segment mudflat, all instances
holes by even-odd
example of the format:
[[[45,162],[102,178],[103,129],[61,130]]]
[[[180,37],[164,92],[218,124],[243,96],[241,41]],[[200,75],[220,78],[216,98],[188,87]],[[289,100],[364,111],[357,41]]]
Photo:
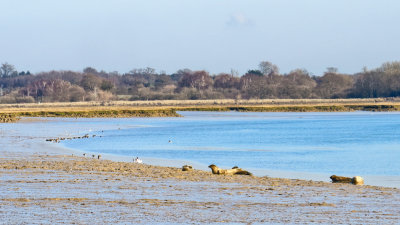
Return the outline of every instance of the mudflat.
[[[149,224],[266,224],[270,223],[297,224],[321,223],[330,224],[396,224],[400,219],[400,191],[395,188],[368,186],[357,186],[349,184],[335,184],[324,182],[239,175],[215,175],[208,171],[195,170],[183,172],[181,168],[163,167],[127,162],[119,162],[79,155],[75,152],[55,147],[57,144],[45,142],[43,135],[27,135],[22,131],[14,128],[13,132],[9,133],[5,130],[1,130],[0,153],[0,223],[9,224]],[[30,125],[27,121],[22,127]]]

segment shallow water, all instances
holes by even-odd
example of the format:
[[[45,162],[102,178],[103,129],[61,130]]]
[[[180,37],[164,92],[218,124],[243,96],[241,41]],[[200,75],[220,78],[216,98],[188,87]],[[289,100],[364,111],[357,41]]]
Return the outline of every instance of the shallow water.
[[[345,176],[361,175],[366,179],[366,184],[395,187],[400,187],[400,129],[398,129],[400,121],[400,113],[379,113],[363,112],[341,113],[250,113],[228,112],[179,112],[185,117],[177,118],[84,118],[80,119],[62,118],[46,118],[35,121],[25,119],[18,123],[0,124],[0,149],[15,151],[12,142],[23,142],[25,147],[17,151],[30,151],[33,142],[44,147],[35,148],[35,152],[44,151],[50,146],[59,148],[60,153],[65,154],[62,146],[86,152],[101,153],[106,158],[121,161],[132,161],[133,157],[139,156],[148,164],[179,167],[189,162],[197,169],[208,170],[207,165],[213,163],[225,169],[236,165],[249,170],[258,176],[266,176],[330,181],[329,176],[333,174]],[[59,144],[45,142],[46,138],[81,136],[88,133],[98,135],[94,138],[64,141]]]
[[[124,129],[110,130],[90,133],[103,136],[89,139],[79,139],[63,142],[66,147],[78,149],[88,152],[94,152],[133,157],[137,156],[142,157],[183,160],[206,165],[213,163],[223,167],[237,166],[251,169],[346,175],[400,176],[400,113],[380,113],[362,112],[340,113],[251,113],[229,112],[179,112],[185,117],[181,118],[141,118],[119,119],[102,119],[88,120],[89,125],[100,127],[99,122],[105,127],[118,124]]]

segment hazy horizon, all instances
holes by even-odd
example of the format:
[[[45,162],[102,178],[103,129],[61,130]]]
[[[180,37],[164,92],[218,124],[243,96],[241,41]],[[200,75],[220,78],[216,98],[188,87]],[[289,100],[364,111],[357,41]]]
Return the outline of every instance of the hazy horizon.
[[[277,65],[282,73],[287,73],[296,68],[303,68],[315,75],[320,75],[329,67],[337,67],[341,73],[355,73],[361,71],[363,67],[376,68],[385,62],[398,60],[400,32],[396,27],[400,17],[400,2],[392,0],[380,1],[365,0],[343,1],[308,0],[296,1],[285,0],[263,1],[211,0],[197,1],[173,0],[165,1],[159,0],[139,1],[119,0],[115,1],[93,0],[79,1],[75,0],[63,1],[40,0],[36,1],[20,0],[3,0],[0,16],[0,28],[2,32],[0,46],[0,63],[7,62],[14,65],[20,71],[29,70],[34,73],[51,70],[72,70],[79,71],[88,66],[107,71],[127,72],[135,68],[151,67],[170,74],[180,69],[205,70],[213,74],[235,70],[242,74],[251,69],[257,69],[260,61],[269,61]]]

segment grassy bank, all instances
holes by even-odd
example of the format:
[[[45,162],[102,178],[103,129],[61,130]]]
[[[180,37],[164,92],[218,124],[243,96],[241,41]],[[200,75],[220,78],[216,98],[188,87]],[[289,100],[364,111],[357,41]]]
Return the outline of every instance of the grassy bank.
[[[0,105],[0,122],[15,122],[21,117],[69,117],[76,118],[113,117],[176,117],[180,116],[176,111],[228,111],[251,112],[340,112],[363,111],[400,111],[400,102],[394,100],[376,99],[359,99],[356,101],[353,99],[338,99],[332,100],[301,99],[297,100],[241,100],[241,102],[233,100],[218,100],[190,101],[186,100],[181,102],[177,101],[135,102],[112,102],[106,103],[102,102],[62,103],[32,104]]]
[[[26,112],[22,112],[16,113],[17,116],[26,117],[69,117],[78,118],[82,117],[84,118],[107,117],[112,117],[116,118],[121,117],[177,117],[179,116],[174,109],[151,109],[145,110],[125,109],[119,110],[111,109],[97,110],[77,111],[73,110],[71,111],[67,108],[62,111],[46,111]]]
[[[79,110],[67,108],[63,108],[63,110],[54,110],[44,109],[40,111],[22,111],[6,113],[0,113],[0,122],[5,123],[10,122],[14,122],[18,121],[20,117],[57,117],[80,118],[98,118],[102,117],[111,118],[117,118],[140,117],[177,117],[181,116],[172,109],[112,109],[90,110]]]

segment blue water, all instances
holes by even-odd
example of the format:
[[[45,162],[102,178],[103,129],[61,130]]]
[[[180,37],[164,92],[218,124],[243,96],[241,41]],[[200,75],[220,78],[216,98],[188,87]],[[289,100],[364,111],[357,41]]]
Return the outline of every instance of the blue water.
[[[95,120],[106,125],[118,123],[122,129],[91,133],[103,136],[89,139],[77,139],[64,142],[65,146],[88,152],[108,153],[116,155],[185,160],[208,165],[213,163],[224,167],[231,167],[235,165],[244,168],[335,174],[380,175],[396,176],[400,175],[400,113],[380,113],[362,112],[340,113],[251,113],[229,112],[179,112],[185,117],[177,118],[140,118]]]

